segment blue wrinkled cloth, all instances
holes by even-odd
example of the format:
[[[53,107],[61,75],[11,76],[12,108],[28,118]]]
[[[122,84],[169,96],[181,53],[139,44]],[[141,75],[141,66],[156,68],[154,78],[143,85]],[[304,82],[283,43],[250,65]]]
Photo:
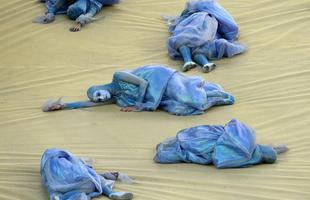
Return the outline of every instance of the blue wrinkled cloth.
[[[182,162],[202,164],[206,165],[209,164],[213,164],[218,168],[229,168],[246,167],[257,164],[264,163],[274,163],[277,158],[277,153],[272,147],[256,144],[255,132],[248,126],[234,119],[224,126],[218,125],[203,125],[185,129],[178,132],[176,137],[168,139],[157,145],[154,161],[160,163],[178,163]]]
[[[223,57],[230,57],[234,55],[242,53],[245,51],[245,47],[236,41],[239,35],[239,29],[236,23],[230,14],[219,4],[214,0],[193,0],[188,2],[185,9],[179,17],[168,27],[171,35],[168,40],[168,53],[173,58],[181,58],[180,52],[177,50],[182,46],[188,46],[194,54],[199,53],[203,54],[210,59],[219,59]]]
[[[109,90],[115,100],[117,105],[124,107],[135,106],[138,111],[153,111],[159,109],[165,110],[171,114],[180,115],[196,115],[204,113],[210,107],[218,105],[230,105],[234,103],[234,97],[228,93],[227,93],[217,84],[207,82],[200,77],[190,76],[180,73],[173,69],[160,65],[148,65],[129,71],[127,71],[147,81],[149,83],[145,94],[143,94],[139,94],[139,90],[138,86],[121,81],[114,77],[112,83],[98,86],[92,86],[88,91],[88,96],[91,97],[95,90]],[[143,102],[136,102],[139,97],[143,95]]]
[[[88,200],[94,197],[97,197],[103,194],[107,195],[112,192],[112,189],[114,181],[108,180],[97,174],[93,169],[80,159],[69,152],[59,149],[49,149],[44,152],[41,161],[41,171],[42,183],[47,189],[51,200]]]

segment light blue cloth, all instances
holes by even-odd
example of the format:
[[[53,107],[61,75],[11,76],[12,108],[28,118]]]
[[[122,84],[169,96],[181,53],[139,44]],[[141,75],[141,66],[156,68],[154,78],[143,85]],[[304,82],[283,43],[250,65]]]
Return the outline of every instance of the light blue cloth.
[[[262,163],[274,163],[277,158],[277,153],[272,147],[256,144],[255,132],[248,126],[234,119],[224,126],[218,125],[203,125],[185,129],[178,132],[176,137],[168,139],[157,145],[154,161],[160,163],[178,163],[182,162],[202,164],[213,164],[218,168],[228,168],[245,167]]]
[[[214,0],[193,0],[188,2],[185,9],[182,13],[180,17],[175,20],[175,22],[170,25],[169,30],[171,32],[171,36],[168,40],[168,49],[169,55],[173,58],[182,58],[178,49],[182,46],[188,46],[194,54],[201,53],[210,59],[219,59],[222,57],[230,57],[234,55],[242,53],[245,51],[245,47],[236,41],[239,34],[238,26],[230,14],[220,5]]]
[[[51,200],[88,200],[94,197],[97,197],[101,195],[105,195],[108,196],[113,193],[112,188],[115,181],[107,180],[99,175],[89,166],[83,161],[69,152],[59,149],[49,149],[44,152],[41,161],[41,172],[42,182],[47,189]]]
[[[228,93],[227,93],[217,84],[206,82],[202,78],[194,76],[190,76],[180,73],[173,69],[160,65],[147,65],[127,72],[129,72],[147,81],[149,83],[145,94],[141,94],[140,95],[138,86],[121,81],[114,77],[112,83],[103,85],[93,86],[88,90],[87,95],[91,99],[95,91],[100,90],[108,90],[112,95],[115,100],[117,105],[124,107],[135,106],[138,111],[153,111],[159,109],[164,110],[172,114],[179,115],[195,115],[204,113],[204,111],[213,106],[220,105],[230,105],[234,103],[234,97]],[[142,95],[143,95],[143,102],[137,102],[137,100]]]

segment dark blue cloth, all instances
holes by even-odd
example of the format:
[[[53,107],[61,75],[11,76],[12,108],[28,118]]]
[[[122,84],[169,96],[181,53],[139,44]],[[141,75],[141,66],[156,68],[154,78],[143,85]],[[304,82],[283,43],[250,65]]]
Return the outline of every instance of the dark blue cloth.
[[[277,157],[277,153],[272,147],[256,144],[255,132],[248,126],[234,119],[224,126],[218,125],[203,125],[185,129],[178,132],[176,137],[168,139],[157,145],[154,161],[160,163],[178,163],[182,162],[202,164],[213,164],[218,168],[228,168],[245,167],[262,163],[272,163],[276,161]]]
[[[119,3],[119,0],[41,0],[41,2],[45,2],[46,7],[48,12],[50,13],[57,14],[65,14],[67,13],[70,18],[75,19],[80,15],[82,14],[86,14],[88,12],[93,9],[97,13],[101,10],[102,6],[106,6],[115,4]],[[78,12],[80,14],[75,14]]]

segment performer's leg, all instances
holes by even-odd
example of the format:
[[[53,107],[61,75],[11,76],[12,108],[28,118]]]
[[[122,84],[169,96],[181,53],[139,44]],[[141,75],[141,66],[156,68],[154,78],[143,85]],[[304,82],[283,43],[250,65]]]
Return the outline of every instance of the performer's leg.
[[[191,57],[191,53],[190,48],[189,48],[186,46],[181,46],[179,49],[179,51],[181,54],[183,58],[184,62],[184,64],[182,68],[182,71],[185,72],[192,68],[196,67],[196,63],[192,61]]]
[[[200,65],[201,65],[203,72],[206,73],[211,71],[217,66],[213,63],[209,62],[205,55],[201,54],[195,54],[194,57],[194,61]]]

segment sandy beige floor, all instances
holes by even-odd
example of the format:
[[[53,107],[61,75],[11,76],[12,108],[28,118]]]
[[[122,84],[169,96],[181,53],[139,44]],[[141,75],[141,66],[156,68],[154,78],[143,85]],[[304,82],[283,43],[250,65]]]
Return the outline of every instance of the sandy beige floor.
[[[169,59],[166,52],[165,43],[168,36],[166,24],[159,18],[163,14],[178,14],[184,6],[185,0],[123,0],[122,4],[104,10],[105,19],[91,24],[79,33],[72,33],[67,30],[73,24],[63,16],[59,16],[53,24],[49,25],[32,24],[31,20],[43,11],[43,6],[32,0],[0,0],[0,196],[0,200],[38,200],[47,199],[47,195],[40,182],[39,169],[40,156],[46,148],[55,147],[67,149],[78,155],[95,157],[96,161],[95,167],[98,171],[115,170],[125,171],[136,179],[137,185],[117,185],[116,189],[133,191],[137,200],[186,200],[190,199],[205,200],[262,199],[283,200],[310,199],[310,132],[309,128],[310,96],[310,0],[264,0],[260,1],[242,0],[234,1],[220,0],[220,3],[230,11],[240,26],[241,32],[240,41],[248,45],[249,51],[243,55],[234,58],[217,61],[218,68],[210,74],[202,74],[196,69],[188,73],[201,75],[210,81],[218,82],[235,95],[237,100],[235,105],[211,109],[206,115],[191,117],[176,117],[163,112],[123,113],[114,105],[90,109],[48,113],[41,113],[40,106],[47,99],[62,96],[67,100],[79,100],[86,99],[85,92],[88,86],[110,81],[113,71],[154,63],[163,63],[177,69],[181,63]],[[291,149],[289,153],[280,156],[278,162],[273,165],[262,165],[244,169],[218,170],[211,166],[202,166],[189,164],[169,165],[159,165],[152,162],[155,145],[166,137],[172,136],[182,128],[203,124],[223,124],[232,118],[237,118],[249,124],[257,130],[257,140],[262,143],[286,143]]]

